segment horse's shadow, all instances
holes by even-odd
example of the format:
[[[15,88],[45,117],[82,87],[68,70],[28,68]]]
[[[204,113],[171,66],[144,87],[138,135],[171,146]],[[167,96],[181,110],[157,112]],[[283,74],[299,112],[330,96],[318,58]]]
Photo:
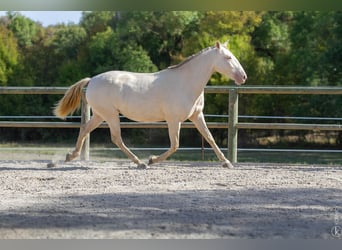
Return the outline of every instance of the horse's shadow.
[[[40,166],[24,167],[26,166],[19,167],[21,166],[15,167],[10,167],[12,166],[5,167],[7,166],[0,167],[0,172],[3,171],[67,171],[84,170],[88,170],[91,168],[84,166],[77,165],[79,166],[62,164],[60,165],[57,161],[56,166],[52,167],[48,167],[48,164],[52,161],[33,161],[33,163],[38,163],[36,164]],[[5,164],[0,164],[3,165]]]
[[[35,167],[26,167],[22,168],[6,167],[0,167],[0,171],[67,171],[84,170],[88,170],[91,168],[85,167],[67,167],[68,166],[64,167],[47,168]]]

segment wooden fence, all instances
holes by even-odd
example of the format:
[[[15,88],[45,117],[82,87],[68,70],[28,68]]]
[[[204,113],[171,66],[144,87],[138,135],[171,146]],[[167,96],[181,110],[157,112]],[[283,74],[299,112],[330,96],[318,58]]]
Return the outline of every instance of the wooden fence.
[[[228,118],[227,122],[207,122],[208,128],[228,129],[228,159],[233,163],[237,162],[237,142],[239,129],[268,129],[291,130],[301,130],[342,131],[342,124],[312,124],[290,123],[265,123],[243,122],[238,122],[238,104],[239,94],[275,94],[279,95],[283,94],[328,95],[342,95],[342,87],[302,87],[264,86],[206,86],[205,93],[211,93],[229,94],[228,103]],[[46,128],[77,128],[89,120],[90,116],[90,107],[84,102],[82,102],[81,123],[75,122],[46,122],[0,121],[0,127],[15,127]],[[9,94],[64,94],[67,88],[63,87],[0,87],[0,95]],[[121,128],[167,128],[167,124],[164,122],[150,123],[128,122],[121,122]],[[89,137],[88,137],[83,148],[81,158],[85,160],[89,160]],[[193,124],[189,122],[183,122],[181,128],[194,128]],[[107,127],[107,124],[103,123],[100,127]]]

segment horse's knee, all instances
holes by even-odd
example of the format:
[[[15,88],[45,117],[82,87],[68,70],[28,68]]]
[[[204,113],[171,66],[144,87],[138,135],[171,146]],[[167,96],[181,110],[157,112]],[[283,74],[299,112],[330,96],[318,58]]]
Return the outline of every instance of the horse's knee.
[[[175,144],[177,145],[171,145],[170,150],[168,150],[172,153],[176,152],[178,150],[179,146],[179,144]]]
[[[170,147],[168,151],[171,153],[172,153],[176,152],[179,147],[179,141],[178,137],[171,137],[170,140]]]

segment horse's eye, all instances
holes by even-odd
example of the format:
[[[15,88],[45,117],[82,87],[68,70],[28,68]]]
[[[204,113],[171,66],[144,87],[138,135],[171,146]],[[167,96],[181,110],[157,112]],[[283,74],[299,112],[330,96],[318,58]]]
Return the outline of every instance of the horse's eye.
[[[233,58],[230,56],[225,56],[225,59],[230,60]]]

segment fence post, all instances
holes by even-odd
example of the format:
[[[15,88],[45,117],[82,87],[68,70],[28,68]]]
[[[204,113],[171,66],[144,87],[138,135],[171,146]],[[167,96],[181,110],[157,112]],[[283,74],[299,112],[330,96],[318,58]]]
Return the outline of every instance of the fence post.
[[[238,130],[236,126],[236,125],[238,121],[238,92],[236,88],[234,88],[229,90],[229,108],[228,133],[228,158],[232,163],[236,163],[237,161],[237,140]]]
[[[81,108],[81,129],[90,119],[90,107],[86,100],[84,95],[82,95]],[[85,139],[84,142],[81,152],[81,157],[80,155],[81,160],[83,160],[88,161],[89,159],[90,138],[90,134],[88,134]]]

